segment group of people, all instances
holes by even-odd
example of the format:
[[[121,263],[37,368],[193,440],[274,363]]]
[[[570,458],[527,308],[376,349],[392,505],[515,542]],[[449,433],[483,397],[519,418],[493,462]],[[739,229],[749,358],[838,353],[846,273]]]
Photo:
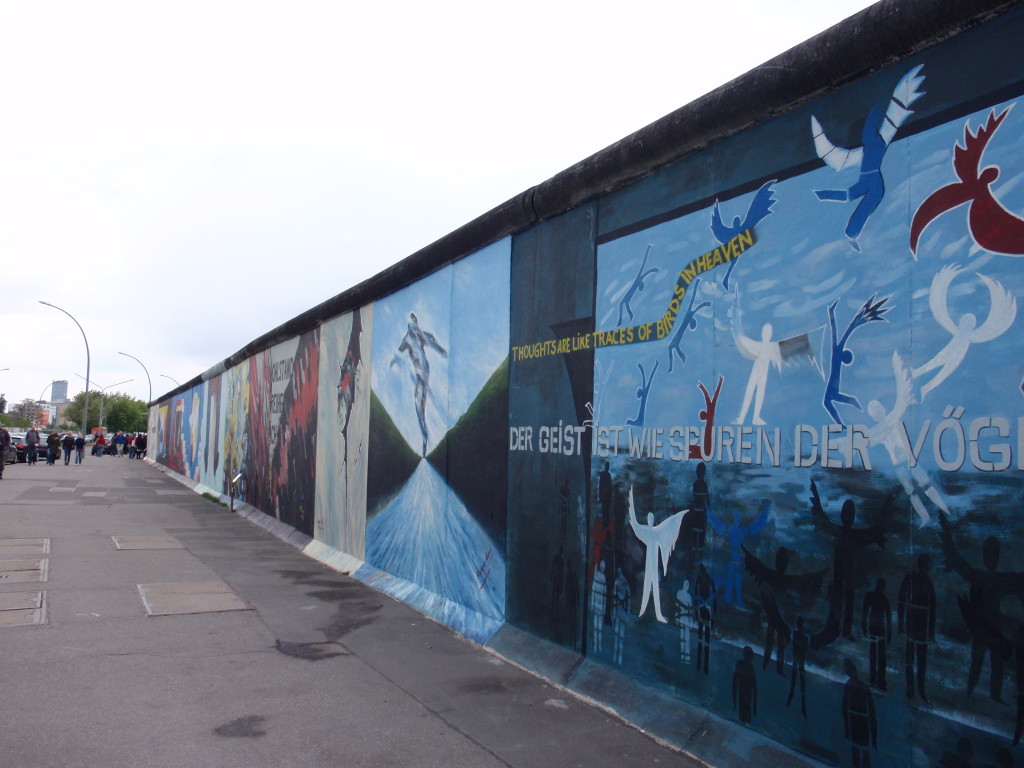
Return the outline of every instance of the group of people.
[[[69,465],[73,450],[75,455],[75,463],[80,464],[84,455],[85,439],[81,434],[75,434],[67,433],[61,436],[55,431],[46,436],[44,441],[38,430],[33,427],[27,431],[25,436],[26,452],[26,462],[30,465],[36,464],[41,450],[45,450],[46,465],[55,465],[63,450],[64,465]]]
[[[145,433],[125,433],[118,431],[112,436],[108,437],[102,433],[97,435],[93,448],[93,455],[98,456],[106,455],[121,456],[126,455],[130,458],[143,458],[146,452],[147,444],[147,437]]]
[[[31,466],[36,464],[42,451],[48,465],[55,465],[63,453],[64,465],[70,464],[72,453],[76,464],[82,464],[86,442],[82,434],[66,433],[62,436],[54,430],[44,437],[37,429],[31,426],[25,434],[25,462]],[[117,456],[122,456],[127,454],[129,458],[144,458],[147,447],[147,437],[145,433],[127,433],[118,432],[108,439],[102,433],[97,435],[92,452],[94,456],[101,456],[105,453]],[[0,466],[0,479],[2,479],[7,456],[12,442],[10,432],[0,423]]]

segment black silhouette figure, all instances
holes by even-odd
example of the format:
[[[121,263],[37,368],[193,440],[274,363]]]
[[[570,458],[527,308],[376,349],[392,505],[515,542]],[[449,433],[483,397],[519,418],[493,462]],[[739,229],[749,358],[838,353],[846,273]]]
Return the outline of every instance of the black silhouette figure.
[[[845,638],[852,639],[855,585],[861,575],[862,563],[859,550],[873,543],[884,549],[885,541],[884,527],[880,525],[858,528],[853,527],[856,515],[855,503],[849,498],[843,504],[840,515],[841,526],[837,526],[828,518],[822,507],[815,483],[811,481],[811,512],[817,529],[822,529],[835,539],[833,571],[833,578],[830,587],[830,602],[842,613],[841,632]]]
[[[996,749],[995,758],[995,763],[989,763],[981,768],[1012,768],[1013,760],[1009,749],[1001,746]]]
[[[843,663],[844,671],[848,678],[844,685],[842,699],[842,714],[844,730],[844,736],[851,744],[852,763],[855,768],[870,768],[870,755],[869,748],[874,748],[877,752],[877,734],[878,726],[873,696],[868,685],[859,679],[855,663],[847,657]]]
[[[934,586],[929,574],[932,558],[927,554],[920,554],[917,561],[917,569],[908,572],[901,582],[898,598],[898,632],[906,635],[905,666],[908,699],[912,699],[915,691],[915,678],[917,694],[928,704],[925,688],[928,644],[935,641],[936,597]]]
[[[577,646],[577,639],[579,632],[578,620],[579,618],[579,586],[576,574],[572,564],[572,560],[570,558],[567,563],[567,568],[565,586],[565,591],[569,622],[571,640],[574,651]]]
[[[938,768],[971,768],[971,762],[973,758],[973,745],[969,738],[964,737],[958,740],[955,753],[947,750],[941,757],[938,764]]]
[[[786,547],[779,547],[776,553],[774,569],[764,564],[743,546],[746,571],[752,575],[761,589],[762,605],[765,613],[766,629],[764,647],[763,670],[770,662],[774,645],[776,652],[776,671],[781,675],[785,674],[784,663],[786,646],[794,633],[783,617],[778,604],[777,592],[791,593],[795,592],[805,597],[811,597],[818,593],[828,569],[802,574],[787,574],[790,552]]]
[[[882,691],[887,691],[886,674],[886,654],[887,644],[891,642],[892,629],[890,604],[885,594],[886,580],[881,578],[876,581],[876,590],[866,593],[862,608],[862,633],[869,641],[869,685]]]
[[[713,580],[703,563],[698,565],[698,572],[694,585],[694,603],[697,621],[697,670],[705,675],[709,675],[709,662],[711,635],[713,618],[717,611],[717,591]]]
[[[558,616],[562,599],[562,595],[565,565],[564,547],[560,545],[558,551],[552,561],[550,572],[551,590],[551,610],[550,617],[553,628],[557,625]]]
[[[1016,722],[1013,743],[1014,747],[1019,744],[1024,727],[1024,624],[1020,624],[1018,629],[1014,644],[1015,679],[1017,692],[1017,703]]]
[[[560,539],[564,544],[566,537],[567,529],[571,508],[571,493],[569,487],[569,479],[566,477],[563,483],[559,490],[559,509],[560,531]]]
[[[709,503],[709,488],[705,478],[707,469],[704,462],[698,462],[696,469],[696,478],[692,486],[692,494],[693,498],[687,520],[691,527],[691,563],[696,563],[703,559],[706,538],[707,514]]]
[[[610,472],[610,463],[606,461],[603,470],[599,473],[598,496],[599,504],[601,512],[602,523],[606,528],[611,522],[611,511],[613,488],[612,476]]]
[[[1024,596],[1024,573],[996,572],[1000,555],[1000,541],[995,537],[989,537],[982,544],[983,569],[973,568],[958,552],[953,541],[950,522],[943,512],[939,511],[940,533],[947,568],[954,570],[969,583],[969,596],[957,595],[957,601],[972,638],[971,658],[967,684],[968,696],[973,691],[980,677],[986,651],[990,659],[990,698],[1003,704],[1002,693],[1004,665],[1012,650],[1012,644],[1002,631],[1003,617],[1000,605],[1003,598],[1009,595]]]
[[[744,646],[742,653],[742,658],[736,662],[732,680],[732,694],[733,708],[737,713],[741,723],[749,724],[753,716],[757,714],[757,687],[756,672],[753,664],[754,652],[750,646]]]

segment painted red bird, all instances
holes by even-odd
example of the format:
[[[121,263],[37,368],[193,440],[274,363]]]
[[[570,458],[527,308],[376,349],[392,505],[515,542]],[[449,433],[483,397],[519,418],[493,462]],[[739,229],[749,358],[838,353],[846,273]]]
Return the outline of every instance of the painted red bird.
[[[1024,220],[1005,209],[993,195],[990,186],[999,176],[1000,166],[989,166],[979,172],[982,155],[988,143],[1011,109],[1012,105],[996,115],[992,109],[985,124],[979,127],[976,134],[971,134],[969,122],[964,129],[964,147],[957,143],[954,148],[953,167],[960,181],[940,188],[931,194],[920,206],[913,217],[910,234],[910,247],[915,256],[921,234],[935,218],[954,208],[969,202],[968,222],[971,234],[977,244],[988,251],[1010,255],[1024,255]]]

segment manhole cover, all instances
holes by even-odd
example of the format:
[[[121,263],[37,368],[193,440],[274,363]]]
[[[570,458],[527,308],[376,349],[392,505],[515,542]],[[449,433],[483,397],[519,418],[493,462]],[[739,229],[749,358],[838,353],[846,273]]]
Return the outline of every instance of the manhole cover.
[[[183,545],[171,536],[163,535],[153,535],[149,536],[112,536],[115,547],[120,550],[143,550],[166,549],[184,549]]]
[[[233,592],[228,585],[219,581],[157,584],[138,584],[138,589],[149,616],[247,610],[251,607],[240,597]]]

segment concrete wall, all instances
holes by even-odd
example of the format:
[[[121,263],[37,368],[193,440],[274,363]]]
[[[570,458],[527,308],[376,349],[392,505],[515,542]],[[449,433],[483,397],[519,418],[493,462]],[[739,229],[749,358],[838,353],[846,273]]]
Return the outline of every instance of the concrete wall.
[[[1024,463],[1024,347],[1016,301],[1024,292],[1024,113],[1014,107],[1024,89],[1024,15],[1018,5],[885,2],[541,185],[379,276],[275,330],[152,405],[152,458],[201,486],[227,494],[236,475],[239,498],[297,532],[309,551],[476,640],[508,650],[538,638],[575,660],[562,683],[604,672],[665,700],[694,704],[821,760],[837,764],[932,765],[971,749],[976,763],[1004,763],[1024,724],[1024,558],[1020,509]]]

